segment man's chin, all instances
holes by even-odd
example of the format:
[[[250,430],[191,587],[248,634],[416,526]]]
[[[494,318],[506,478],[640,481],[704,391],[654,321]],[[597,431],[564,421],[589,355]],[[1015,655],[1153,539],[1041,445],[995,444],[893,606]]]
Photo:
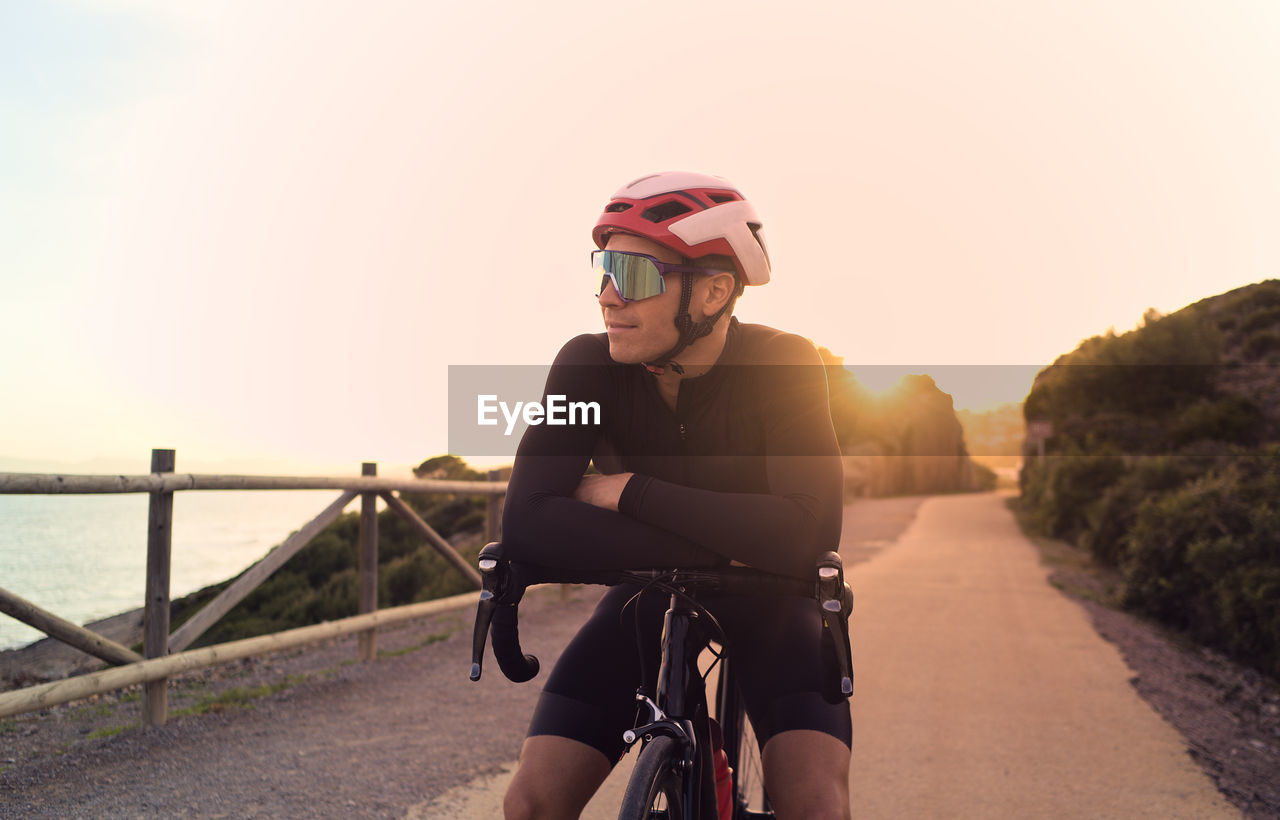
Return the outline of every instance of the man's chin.
[[[611,341],[609,347],[610,357],[616,362],[622,364],[637,364],[645,362],[657,355],[659,352],[655,352],[650,355],[646,355],[646,351],[640,351],[628,345],[616,343]]]

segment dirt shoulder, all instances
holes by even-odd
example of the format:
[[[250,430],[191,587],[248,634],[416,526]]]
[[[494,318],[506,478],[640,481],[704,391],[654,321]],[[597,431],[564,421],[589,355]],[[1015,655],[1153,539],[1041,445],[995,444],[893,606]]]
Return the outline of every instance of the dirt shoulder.
[[[140,728],[140,686],[0,721],[0,817],[403,817],[406,809],[515,757],[538,687],[510,684],[490,665],[480,685],[467,681],[473,609],[468,607],[379,630],[379,659],[358,664],[354,635],[282,653],[233,662],[170,679],[170,720],[161,728]],[[549,663],[592,607],[599,592],[575,587],[564,600],[557,588],[531,592],[521,610],[528,649]]]

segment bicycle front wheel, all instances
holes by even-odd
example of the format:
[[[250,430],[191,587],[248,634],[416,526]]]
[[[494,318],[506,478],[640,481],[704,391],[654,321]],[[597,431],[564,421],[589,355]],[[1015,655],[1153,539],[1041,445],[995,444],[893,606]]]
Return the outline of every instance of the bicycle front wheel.
[[[618,820],[652,820],[663,818],[683,820],[687,816],[684,795],[684,775],[679,767],[683,756],[680,744],[673,738],[664,735],[653,738],[641,750],[624,795]]]

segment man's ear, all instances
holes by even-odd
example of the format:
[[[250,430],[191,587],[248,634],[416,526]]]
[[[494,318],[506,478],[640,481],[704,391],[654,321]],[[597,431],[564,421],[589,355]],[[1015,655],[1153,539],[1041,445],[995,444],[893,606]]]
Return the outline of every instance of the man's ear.
[[[712,276],[703,277],[704,287],[703,305],[706,317],[716,314],[726,302],[732,298],[736,288],[736,279],[731,273],[719,273]]]

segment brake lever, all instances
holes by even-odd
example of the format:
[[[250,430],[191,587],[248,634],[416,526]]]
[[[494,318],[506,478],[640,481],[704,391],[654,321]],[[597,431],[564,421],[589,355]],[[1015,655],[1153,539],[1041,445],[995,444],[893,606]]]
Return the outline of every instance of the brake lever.
[[[501,560],[502,552],[499,542],[491,542],[482,549],[479,556],[478,564],[481,575],[482,585],[473,634],[470,681],[479,681],[481,677],[484,652],[492,621],[497,605],[497,594],[504,584],[507,565]]]
[[[834,654],[840,677],[838,697],[846,699],[852,696],[853,688],[853,674],[848,622],[853,602],[853,594],[843,575],[843,564],[837,552],[828,552],[819,558],[818,567],[817,595],[823,624],[829,635],[830,641],[827,648]]]

